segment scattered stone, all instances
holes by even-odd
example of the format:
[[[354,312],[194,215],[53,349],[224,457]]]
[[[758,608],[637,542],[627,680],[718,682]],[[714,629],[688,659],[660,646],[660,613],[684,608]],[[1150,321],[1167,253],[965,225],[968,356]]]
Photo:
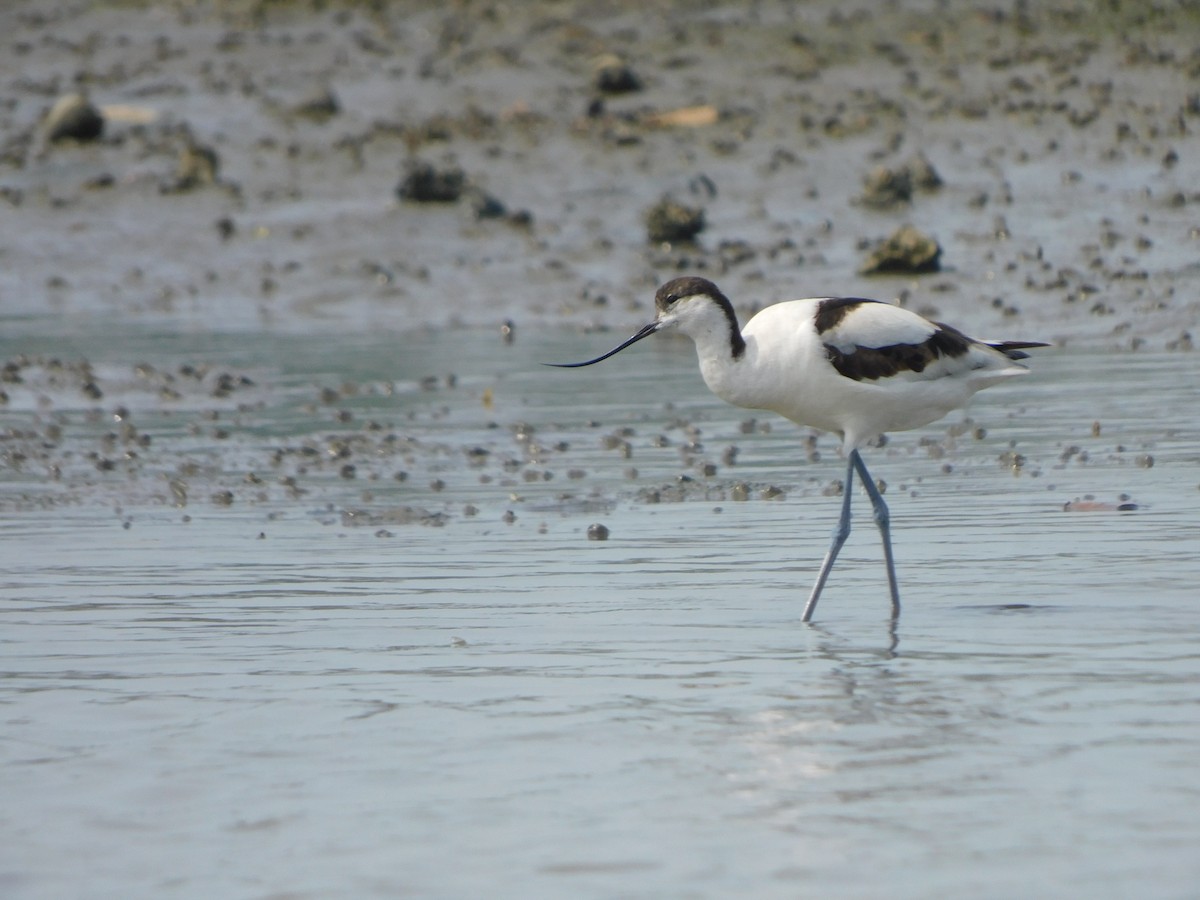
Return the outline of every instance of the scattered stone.
[[[1098,500],[1093,495],[1089,494],[1063,503],[1063,512],[1089,513],[1098,512],[1128,512],[1137,511],[1139,507],[1127,494],[1123,494],[1119,497],[1120,502],[1116,503]]]
[[[1165,347],[1168,351],[1181,352],[1189,352],[1195,350],[1195,344],[1191,333],[1185,330],[1180,333],[1179,337],[1166,342]]]
[[[915,191],[931,191],[940,188],[944,183],[941,177],[923,154],[919,154],[914,158],[898,167],[877,166],[864,178],[864,191],[856,201],[862,205],[874,209],[891,209],[911,203]]]
[[[111,188],[117,183],[115,177],[110,173],[102,173],[83,182],[82,186],[84,190],[99,190]]]
[[[878,166],[870,172],[864,180],[864,191],[857,200],[861,205],[874,209],[888,209],[911,203],[913,192],[913,184],[911,174],[907,168],[894,169],[883,166]]]
[[[909,173],[914,189],[921,191],[933,191],[943,186],[944,181],[928,159],[923,154],[919,153],[908,162],[905,167]]]
[[[636,92],[642,90],[643,84],[640,78],[627,62],[614,54],[604,54],[596,60],[593,83],[597,90],[605,94],[616,94]]]
[[[83,142],[97,140],[103,135],[104,119],[101,113],[87,98],[83,93],[74,92],[60,97],[51,108],[43,122],[47,139],[54,144],[68,139]]]
[[[462,195],[466,182],[465,174],[460,168],[450,167],[439,170],[429,163],[419,161],[410,165],[409,170],[396,190],[397,196],[404,201],[424,203],[456,203]]]
[[[508,211],[504,204],[492,195],[479,188],[472,186],[466,189],[466,197],[477,219],[499,219],[508,216]]]
[[[662,243],[691,242],[706,226],[704,209],[682,205],[665,195],[658,203],[647,210],[645,217],[648,240],[652,243]]]
[[[903,273],[914,274],[935,272],[940,270],[941,247],[936,241],[908,223],[901,227],[872,251],[860,271],[864,275]]]
[[[295,115],[319,122],[324,122],[341,112],[341,107],[337,97],[329,86],[325,86],[318,89],[295,105],[291,110]]]
[[[217,184],[220,165],[219,154],[210,146],[196,142],[189,137],[179,155],[173,179],[162,185],[160,190],[164,193],[181,193]]]
[[[341,514],[341,522],[343,526],[380,528],[386,526],[419,525],[429,527],[442,527],[448,522],[448,516],[442,512],[434,512],[422,507],[408,506],[400,506],[376,510],[350,509],[343,510]]]

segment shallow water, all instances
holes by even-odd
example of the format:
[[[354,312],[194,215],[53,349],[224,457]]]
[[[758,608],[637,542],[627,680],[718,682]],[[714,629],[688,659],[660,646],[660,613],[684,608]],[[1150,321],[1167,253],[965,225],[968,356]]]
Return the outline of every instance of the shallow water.
[[[905,612],[891,627],[877,539],[861,495],[856,526],[810,628],[798,619],[837,512],[842,464],[828,435],[810,460],[793,425],[724,406],[707,394],[685,342],[649,341],[607,365],[570,373],[540,368],[538,361],[587,358],[621,335],[520,334],[512,345],[478,331],[303,337],[118,332],[49,337],[35,325],[0,342],[0,355],[88,356],[105,396],[92,402],[44,364],[29,366],[0,413],[8,447],[26,455],[0,479],[2,731],[0,888],[7,897],[249,896],[526,896],[1014,896],[1021,892],[1188,897],[1199,880],[1200,633],[1195,626],[1200,425],[1191,415],[1200,356],[1041,351],[1028,378],[977,396],[968,429],[932,426],[867,453],[868,466],[888,487]],[[172,399],[132,368],[175,373],[182,360],[213,367],[199,379],[177,375]],[[109,438],[123,421],[154,437],[147,446]],[[214,398],[214,377],[224,370],[250,381]],[[611,529],[607,542],[586,539],[593,522]]]

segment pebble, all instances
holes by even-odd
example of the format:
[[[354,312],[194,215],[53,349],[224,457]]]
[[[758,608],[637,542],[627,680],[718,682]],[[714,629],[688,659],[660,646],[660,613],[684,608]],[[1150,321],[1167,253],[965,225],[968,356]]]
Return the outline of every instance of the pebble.
[[[315,90],[292,108],[293,114],[319,122],[323,122],[336,115],[341,111],[341,106],[337,97],[330,87],[325,86]]]
[[[913,182],[911,173],[906,168],[894,169],[879,165],[869,173],[864,181],[864,190],[857,201],[864,206],[875,209],[889,209],[911,203],[913,194]]]
[[[872,250],[860,271],[862,275],[898,273],[920,274],[939,271],[942,248],[936,241],[910,224],[905,224]]]
[[[671,244],[679,242],[691,242],[706,226],[704,209],[686,206],[665,195],[658,203],[648,209],[644,216],[649,242],[656,244]]]
[[[220,166],[219,154],[210,146],[189,141],[180,152],[177,164],[174,181],[164,187],[165,192],[184,192],[212,185],[217,183]]]
[[[448,167],[440,170],[426,162],[416,162],[411,165],[409,170],[396,189],[397,196],[404,201],[423,203],[453,203],[459,200],[466,184],[466,176],[462,169],[455,167]]]
[[[598,91],[605,94],[618,94],[636,92],[644,89],[642,80],[626,61],[614,54],[604,54],[595,61],[593,84]]]
[[[83,93],[74,92],[60,97],[51,108],[43,122],[47,139],[54,143],[66,140],[73,140],[82,142],[98,140],[102,135],[104,127],[104,118],[100,112]]]

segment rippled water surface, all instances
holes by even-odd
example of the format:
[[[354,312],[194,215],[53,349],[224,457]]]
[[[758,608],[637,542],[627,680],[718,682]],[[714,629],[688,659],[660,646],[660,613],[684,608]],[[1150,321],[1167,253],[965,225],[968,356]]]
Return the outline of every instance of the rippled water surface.
[[[686,343],[651,341],[597,368],[564,373],[536,363],[596,355],[619,335],[521,334],[513,345],[479,332],[276,338],[122,333],[93,340],[16,335],[0,342],[3,359],[28,356],[1,412],[7,454],[0,484],[0,789],[0,893],[7,897],[623,896],[1193,896],[1200,879],[1200,632],[1197,613],[1200,429],[1194,410],[1200,358],[1190,353],[1117,355],[1061,349],[1038,353],[1030,378],[980,394],[967,414],[868,451],[868,466],[888,487],[905,611],[892,628],[878,543],[865,503],[811,627],[799,614],[837,513],[842,463],[828,435],[811,447],[790,423],[723,406],[705,391]],[[87,397],[69,364],[86,354],[102,398]],[[587,539],[590,524],[608,527],[608,541]]]

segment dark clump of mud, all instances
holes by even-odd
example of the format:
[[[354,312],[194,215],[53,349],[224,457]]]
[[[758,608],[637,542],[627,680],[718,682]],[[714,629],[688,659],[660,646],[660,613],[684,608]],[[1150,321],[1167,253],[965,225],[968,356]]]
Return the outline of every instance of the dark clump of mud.
[[[705,215],[703,209],[682,204],[669,197],[665,197],[646,211],[645,218],[648,240],[653,243],[691,242],[705,227]]]
[[[888,210],[906,206],[912,203],[916,191],[934,191],[945,183],[932,165],[924,156],[918,155],[915,159],[895,167],[881,165],[874,168],[865,178],[863,191],[857,201],[862,205],[873,209]]]
[[[47,114],[44,124],[47,139],[52,142],[68,140],[83,141],[92,141],[101,137],[104,129],[104,118],[98,109],[81,93],[72,93],[63,96],[56,101]]]
[[[219,180],[220,158],[216,150],[210,146],[187,141],[180,152],[174,180],[164,187],[164,190],[187,191],[217,184]]]
[[[895,273],[908,273],[917,274],[939,271],[942,250],[937,241],[911,225],[904,225],[872,249],[860,271],[867,275]]]
[[[409,170],[396,189],[399,199],[422,203],[453,203],[461,198],[466,182],[465,173],[458,167],[438,168],[427,162],[416,162],[410,166]]]
[[[594,81],[597,90],[606,94],[622,94],[643,90],[643,82],[627,61],[614,54],[606,54],[596,61]]]
[[[586,533],[588,540],[597,541],[606,541],[610,536],[610,531],[608,527],[601,523],[594,523],[588,526]]]

